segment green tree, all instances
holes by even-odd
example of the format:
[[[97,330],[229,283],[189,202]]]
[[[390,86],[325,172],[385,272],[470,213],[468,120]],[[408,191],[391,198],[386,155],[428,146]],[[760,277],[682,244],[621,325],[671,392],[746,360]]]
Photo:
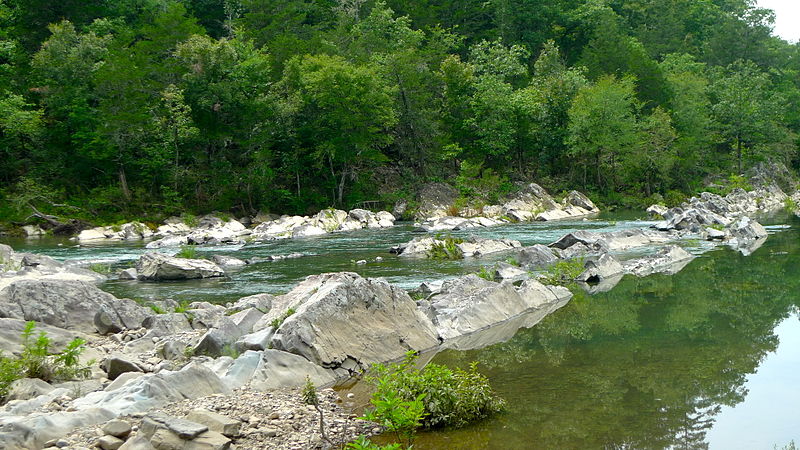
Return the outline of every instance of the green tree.
[[[786,139],[787,134],[781,115],[784,101],[780,94],[772,91],[770,78],[750,62],[738,62],[715,72],[715,78],[711,88],[713,103],[713,113],[719,125],[724,144],[734,151],[737,173],[742,174],[744,157],[770,156],[781,156],[775,152],[778,143]]]
[[[633,185],[640,184],[644,186],[644,192],[648,197],[655,192],[664,192],[669,181],[669,173],[675,162],[675,149],[673,145],[676,138],[676,133],[671,123],[671,119],[668,113],[658,106],[651,114],[640,121],[640,135],[638,143],[626,162],[625,166]]]
[[[688,189],[689,183],[700,178],[713,168],[709,152],[716,140],[716,126],[713,119],[709,94],[709,82],[707,77],[705,64],[697,62],[689,54],[671,54],[666,56],[661,64],[671,96],[669,107],[672,123],[677,133],[675,144],[676,158],[673,173],[673,178],[681,188]]]
[[[394,88],[383,81],[375,67],[370,65],[357,65],[347,62],[343,58],[321,55],[294,58],[287,65],[282,84],[287,96],[295,98],[298,103],[296,122],[301,151],[310,153],[318,168],[329,171],[332,194],[331,200],[338,205],[343,205],[345,190],[349,181],[356,180],[365,169],[387,160],[381,150],[391,143],[392,137],[386,131],[396,123],[396,113],[393,107]]]
[[[596,82],[581,89],[578,93],[569,111],[570,121],[568,143],[570,147],[569,154],[576,159],[577,165],[583,169],[578,178],[586,187],[591,182],[596,188],[606,190],[615,188],[620,164],[625,161],[637,142],[637,123],[635,113],[637,108],[633,80],[629,78],[618,79],[613,76],[603,76]]]

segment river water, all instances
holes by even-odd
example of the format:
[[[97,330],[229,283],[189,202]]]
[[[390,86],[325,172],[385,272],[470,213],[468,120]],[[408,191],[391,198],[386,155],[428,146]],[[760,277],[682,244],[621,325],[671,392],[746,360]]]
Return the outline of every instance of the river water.
[[[465,366],[473,360],[509,404],[507,413],[463,429],[420,433],[415,449],[633,449],[668,448],[771,449],[800,441],[800,321],[797,313],[800,302],[800,220],[782,218],[769,228],[772,236],[749,258],[722,246],[709,252],[705,242],[683,242],[684,247],[701,255],[675,276],[658,275],[642,278],[627,276],[611,291],[590,296],[575,288],[576,295],[568,304],[532,328],[518,331],[510,340],[477,350],[440,352],[433,361],[450,366]],[[371,277],[382,277],[405,288],[475,270],[492,260],[435,261],[399,258],[387,253],[387,249],[415,237],[413,227],[402,225],[389,230],[364,231],[236,247],[200,247],[199,255],[224,254],[244,258],[301,253],[304,257],[249,265],[225,279],[170,283],[149,283],[110,281],[100,286],[118,296],[145,299],[205,300],[223,302],[260,292],[284,293],[308,274],[347,270]],[[81,245],[63,239],[5,240],[17,250],[44,253],[62,260],[110,264],[113,268],[129,267],[144,250],[142,243]],[[523,224],[479,230],[479,236],[518,239],[524,244],[547,243],[574,229],[611,230],[645,226],[649,223],[620,214],[586,221]]]

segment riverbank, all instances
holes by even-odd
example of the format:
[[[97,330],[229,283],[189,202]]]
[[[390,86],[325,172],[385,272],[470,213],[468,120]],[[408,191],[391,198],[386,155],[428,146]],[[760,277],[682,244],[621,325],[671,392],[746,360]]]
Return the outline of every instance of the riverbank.
[[[498,283],[472,275],[453,278],[435,287],[414,300],[404,291],[382,280],[368,279],[354,273],[332,273],[310,276],[287,294],[275,297],[264,293],[226,306],[198,303],[183,305],[162,301],[150,309],[114,298],[85,284],[72,286],[72,295],[66,281],[13,280],[18,272],[42,265],[42,259],[34,266],[31,258],[10,253],[8,259],[21,266],[9,274],[13,281],[0,293],[6,305],[26,305],[25,309],[4,308],[10,320],[35,320],[84,333],[94,330],[109,337],[87,339],[100,364],[94,371],[98,379],[115,379],[62,407],[73,413],[56,420],[53,412],[21,413],[40,400],[24,400],[2,414],[7,438],[12,446],[22,431],[41,420],[62,421],[49,432],[66,433],[77,424],[101,423],[115,416],[142,412],[186,398],[221,393],[227,388],[249,386],[261,391],[292,387],[307,373],[321,387],[362,372],[374,363],[400,358],[407,350],[429,351],[430,356],[445,348],[475,349],[513,337],[519,327],[531,327],[566,303],[573,294],[563,287],[544,285],[531,278]],[[745,195],[737,191],[727,198],[706,195],[664,215],[683,219],[655,225],[652,231],[630,230],[623,233],[569,233],[545,248],[523,248],[519,252],[551,251],[549,260],[584,258],[579,275],[589,290],[610,290],[625,272],[643,276],[658,272],[677,273],[692,257],[678,248],[665,246],[666,251],[618,259],[620,254],[688,239],[706,239],[712,247],[722,242],[751,254],[767,235],[762,227],[742,214],[772,210],[783,204],[787,195],[769,189]],[[55,288],[61,292],[58,308],[75,313],[64,318],[48,317],[46,310],[53,307],[52,300],[40,293]],[[207,390],[187,391],[179,387],[192,380],[201,380]],[[45,436],[28,437],[28,444],[40,445]],[[148,395],[131,402],[129,395],[148,391]],[[102,404],[102,412],[89,412],[88,406]],[[155,389],[163,383],[173,386],[167,390]],[[528,269],[535,269],[537,262],[532,259]],[[709,230],[724,232],[722,239]],[[40,301],[42,308],[30,307]],[[62,283],[58,287],[42,283]]]

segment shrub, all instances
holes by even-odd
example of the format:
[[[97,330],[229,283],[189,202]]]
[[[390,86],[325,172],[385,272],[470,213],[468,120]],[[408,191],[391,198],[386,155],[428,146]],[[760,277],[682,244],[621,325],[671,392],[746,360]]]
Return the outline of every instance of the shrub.
[[[8,393],[12,382],[18,379],[25,378],[38,378],[48,382],[58,380],[67,380],[79,378],[88,378],[91,374],[92,361],[82,366],[79,358],[84,349],[85,341],[79,338],[73,339],[61,353],[50,353],[51,340],[44,331],[34,337],[36,322],[30,321],[26,325],[22,333],[22,340],[23,350],[18,358],[7,357],[0,355],[0,401],[4,400]]]
[[[276,318],[271,321],[270,326],[274,329],[276,329],[280,327],[285,320],[296,312],[293,308],[289,308],[283,315],[278,318]]]
[[[784,202],[784,206],[785,210],[789,213],[794,213],[798,211],[798,207],[797,203],[793,198],[789,197],[787,197]]]
[[[504,410],[506,403],[494,393],[486,377],[477,371],[477,363],[473,362],[467,370],[457,369],[452,370],[444,366],[431,363],[421,370],[416,367],[417,356],[412,352],[408,352],[402,362],[387,366],[380,364],[373,366],[373,374],[366,379],[377,387],[370,400],[374,408],[365,415],[366,420],[376,421],[401,437],[406,437],[418,427],[432,428],[441,427],[461,427]]]
[[[194,215],[189,213],[185,213],[182,217],[182,220],[184,224],[192,228],[197,227],[199,224],[199,219]]]
[[[427,256],[432,259],[443,259],[454,260],[463,259],[463,251],[457,246],[465,241],[462,239],[453,237],[449,235],[442,236],[440,235],[435,236],[435,241],[430,250],[428,251]]]
[[[96,263],[90,265],[89,268],[93,271],[97,273],[106,275],[111,273],[111,265],[109,264]]]
[[[578,258],[578,259],[558,261],[548,267],[545,273],[540,276],[540,281],[545,284],[556,285],[564,285],[573,282],[584,270],[584,258]]]
[[[484,266],[475,274],[478,276],[486,280],[490,281],[494,281],[494,276],[491,270]]]
[[[362,435],[352,442],[348,443],[345,448],[349,450],[399,450],[402,448],[400,444],[396,443],[388,444],[383,446],[376,444],[372,443],[369,439]]]
[[[197,251],[195,247],[191,245],[183,245],[175,256],[179,258],[190,259],[197,259]]]

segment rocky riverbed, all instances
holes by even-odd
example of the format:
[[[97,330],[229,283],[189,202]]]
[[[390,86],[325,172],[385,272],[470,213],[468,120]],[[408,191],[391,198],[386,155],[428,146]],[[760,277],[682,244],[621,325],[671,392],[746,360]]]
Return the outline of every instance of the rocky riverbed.
[[[312,421],[305,407],[285,397],[277,408],[272,400],[301,385],[306,376],[322,388],[367,370],[371,364],[397,359],[410,350],[432,354],[443,348],[474,348],[511,337],[519,327],[529,327],[568,302],[573,293],[563,287],[546,285],[534,277],[538,271],[557,261],[581,261],[581,273],[575,277],[588,292],[611,289],[622,276],[677,272],[694,257],[679,246],[687,239],[704,239],[712,245],[728,245],[748,255],[766,239],[767,231],[749,215],[766,213],[783,206],[789,196],[775,185],[764,185],[746,193],[735,191],[725,197],[704,194],[678,207],[660,212],[666,220],[650,228],[603,233],[587,231],[570,232],[549,245],[522,246],[517,242],[468,241],[475,257],[496,248],[518,264],[501,263],[493,268],[492,281],[472,274],[425,283],[411,295],[386,281],[343,272],[310,275],[284,295],[258,294],[225,305],[197,302],[185,305],[163,298],[149,307],[103,292],[94,285],[104,277],[69,266],[45,256],[20,253],[1,245],[3,268],[0,278],[0,318],[3,322],[3,350],[15,355],[21,348],[20,332],[26,321],[35,321],[52,336],[57,350],[75,336],[88,341],[84,359],[95,359],[89,381],[48,384],[39,380],[20,380],[12,388],[8,403],[0,407],[0,445],[4,448],[38,448],[48,445],[95,445],[105,438],[106,446],[122,445],[122,438],[103,428],[120,417],[131,426],[129,449],[146,441],[156,448],[173,448],[176,440],[214,443],[217,447],[259,445],[268,438],[286,436],[287,448],[325,445],[311,428]],[[215,273],[216,269],[190,263],[182,268],[167,257],[150,255],[140,265],[141,276],[156,280],[180,277],[183,272]],[[355,423],[333,406],[336,399],[324,390],[331,416],[331,433],[341,439],[377,431],[374,425]],[[225,420],[238,422],[239,434],[212,429]],[[194,414],[198,409],[225,416],[227,420],[208,414]],[[165,419],[160,413],[189,423]]]

